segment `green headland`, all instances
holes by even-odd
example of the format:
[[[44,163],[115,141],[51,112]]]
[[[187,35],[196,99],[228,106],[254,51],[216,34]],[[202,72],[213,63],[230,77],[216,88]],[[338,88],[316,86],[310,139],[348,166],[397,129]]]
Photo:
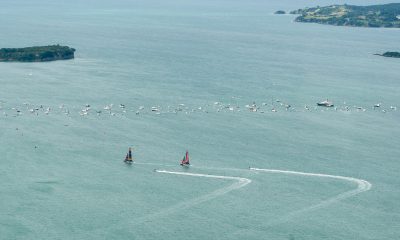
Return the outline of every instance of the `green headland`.
[[[4,48],[0,49],[0,62],[40,62],[49,61],[62,60],[73,59],[74,55],[75,49],[67,46],[53,45],[47,46],[40,46],[20,48]]]
[[[307,22],[343,26],[371,27],[400,28],[400,3],[392,3],[388,4],[366,6],[342,5],[334,5],[322,7],[317,6],[317,7],[301,9],[289,12],[292,14],[301,14],[294,20],[298,22]]]
[[[385,57],[400,58],[400,52],[386,52],[382,54],[374,54],[377,55]]]

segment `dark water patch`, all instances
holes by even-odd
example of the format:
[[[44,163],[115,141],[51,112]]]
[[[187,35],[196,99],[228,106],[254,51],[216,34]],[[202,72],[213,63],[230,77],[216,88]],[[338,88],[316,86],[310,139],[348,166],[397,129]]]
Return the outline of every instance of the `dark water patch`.
[[[61,182],[54,180],[45,180],[43,181],[38,181],[34,182],[34,184],[30,186],[30,188],[38,192],[44,193],[48,193],[49,194],[54,192],[55,190],[55,189],[54,185],[58,184]]]
[[[0,234],[0,239],[23,239],[32,232],[28,227],[13,219],[9,219],[6,221],[1,221],[0,224],[0,230],[1,236]]]
[[[49,180],[47,181],[37,181],[34,183],[43,184],[58,184],[61,182],[53,180]]]

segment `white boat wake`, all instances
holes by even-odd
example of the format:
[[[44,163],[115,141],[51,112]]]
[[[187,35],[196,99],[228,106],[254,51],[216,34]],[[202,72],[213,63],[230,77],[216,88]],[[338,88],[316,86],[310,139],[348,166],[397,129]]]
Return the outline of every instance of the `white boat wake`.
[[[349,177],[333,175],[314,173],[301,172],[284,170],[268,169],[253,168],[249,168],[250,170],[263,172],[283,174],[304,176],[325,178],[336,179],[345,181],[357,184],[357,188],[337,195],[313,205],[290,213],[285,216],[280,218],[273,221],[270,225],[273,225],[288,221],[289,220],[296,215],[306,212],[311,211],[322,208],[334,203],[345,199],[366,191],[371,190],[372,184],[365,180]]]
[[[360,179],[349,177],[316,173],[312,173],[293,171],[273,169],[249,168],[250,171],[256,171],[261,172],[282,174],[312,177],[335,179],[357,184],[357,188],[334,196],[318,203],[292,212],[265,224],[266,227],[282,223],[287,221],[299,214],[319,209],[366,191],[370,190],[372,186],[368,181]],[[167,208],[159,212],[147,215],[139,219],[136,219],[134,225],[141,224],[175,212],[178,210],[189,208],[228,193],[234,190],[239,189],[251,183],[251,180],[247,178],[230,176],[215,175],[195,173],[160,170],[154,170],[158,173],[171,174],[185,176],[211,178],[229,180],[234,180],[235,182],[229,186],[218,189],[210,193],[180,203]],[[204,167],[204,169],[223,170],[248,171],[248,170],[233,168],[210,168]],[[203,167],[195,167],[199,169],[203,169]],[[151,163],[143,163],[147,165]],[[158,165],[156,164],[151,164],[152,165]]]
[[[228,176],[214,175],[194,173],[180,172],[161,170],[155,170],[155,172],[159,173],[179,175],[197,177],[212,178],[217,179],[230,180],[234,180],[235,182],[229,186],[218,189],[210,193],[200,196],[196,198],[185,201],[167,208],[159,212],[158,212],[144,216],[143,218],[135,219],[135,225],[144,223],[172,213],[178,210],[186,209],[202,203],[208,201],[217,197],[228,193],[234,190],[240,189],[250,183],[251,183],[251,180],[246,178],[240,177]]]

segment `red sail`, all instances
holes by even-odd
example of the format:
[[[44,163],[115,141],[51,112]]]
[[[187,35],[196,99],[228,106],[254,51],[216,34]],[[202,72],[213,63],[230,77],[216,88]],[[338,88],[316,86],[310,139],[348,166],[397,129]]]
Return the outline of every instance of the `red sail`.
[[[186,151],[186,153],[181,162],[181,165],[189,165],[190,163],[189,162],[189,158],[188,151]]]

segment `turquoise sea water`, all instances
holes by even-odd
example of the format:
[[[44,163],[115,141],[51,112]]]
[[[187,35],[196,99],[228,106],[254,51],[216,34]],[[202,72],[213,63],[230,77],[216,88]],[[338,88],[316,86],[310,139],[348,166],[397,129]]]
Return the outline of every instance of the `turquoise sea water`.
[[[0,63],[0,239],[293,239],[397,239],[400,235],[399,133],[400,111],[390,107],[400,107],[399,60],[372,55],[388,51],[399,51],[400,30],[394,29],[373,29],[338,27],[293,22],[294,16],[271,14],[278,9],[289,10],[310,6],[340,3],[345,1],[208,1],[183,0],[157,1],[52,1],[48,0],[28,1],[17,0],[0,2],[0,47],[18,47],[58,43],[77,48],[75,60],[44,63]],[[356,182],[334,178],[247,170],[249,166],[257,168],[286,170],[351,177],[368,181],[373,186],[348,197],[343,195],[358,188]],[[153,169],[190,173],[246,178],[252,181],[247,184],[236,179],[157,173]],[[129,146],[134,146],[136,163],[128,167],[122,161]],[[178,164],[187,148],[193,165],[190,169],[182,169]],[[315,108],[315,103],[328,98],[335,102],[337,109]],[[254,102],[261,108],[256,112],[250,112],[245,106]],[[353,4],[373,4],[373,1],[352,1]],[[86,116],[82,111],[87,103],[91,108]],[[111,115],[104,107],[113,103]],[[154,106],[160,108],[160,114],[149,109]],[[381,107],[374,110],[373,105],[381,102]]]

